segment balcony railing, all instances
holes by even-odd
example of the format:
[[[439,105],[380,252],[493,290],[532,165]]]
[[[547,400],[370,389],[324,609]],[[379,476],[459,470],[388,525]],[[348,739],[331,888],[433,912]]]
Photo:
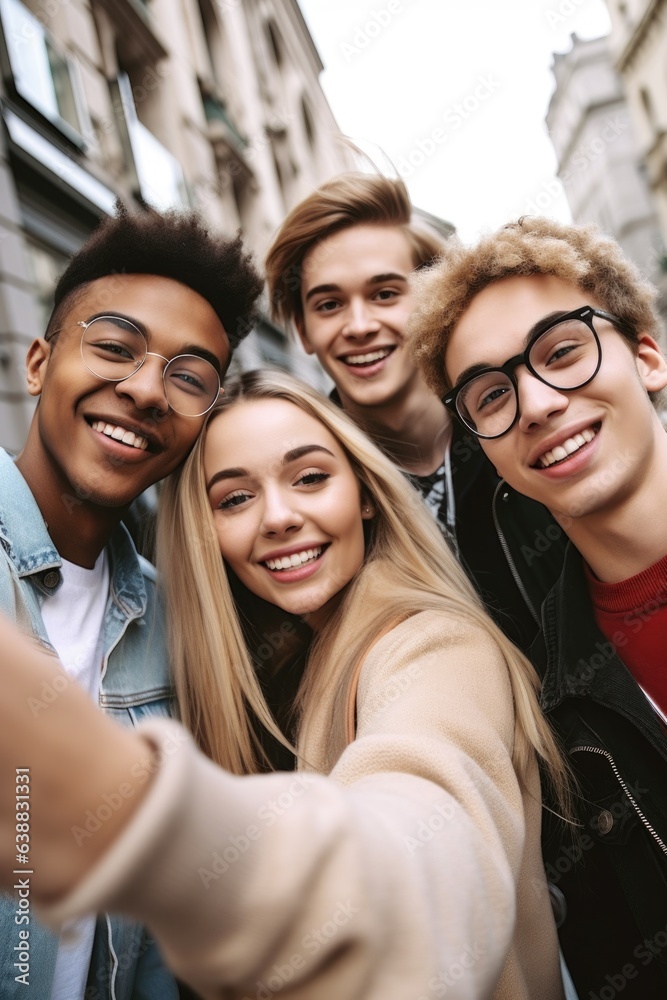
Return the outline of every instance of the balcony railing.
[[[243,151],[248,145],[247,139],[240,133],[222,101],[213,95],[209,94],[202,94],[202,97],[206,118],[209,123],[219,122],[223,124],[230,135],[230,137],[239,151]]]

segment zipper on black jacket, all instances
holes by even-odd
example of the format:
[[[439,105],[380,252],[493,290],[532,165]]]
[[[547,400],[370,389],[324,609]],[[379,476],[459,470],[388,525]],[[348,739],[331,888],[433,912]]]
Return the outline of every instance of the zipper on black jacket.
[[[514,562],[504,535],[500,525],[496,509],[496,502],[499,490],[506,485],[505,480],[500,480],[495,489],[492,500],[492,515],[498,539],[515,582],[526,605],[535,622],[538,626],[541,624],[539,615],[537,614],[524,586],[523,582]]]
[[[582,751],[595,753],[604,756],[609,762],[612,768],[614,774],[643,825],[648,831],[663,852],[667,855],[667,846],[659,836],[652,825],[639,807],[620,774],[613,758],[608,752],[600,748],[584,745],[574,747],[570,750],[570,754]]]

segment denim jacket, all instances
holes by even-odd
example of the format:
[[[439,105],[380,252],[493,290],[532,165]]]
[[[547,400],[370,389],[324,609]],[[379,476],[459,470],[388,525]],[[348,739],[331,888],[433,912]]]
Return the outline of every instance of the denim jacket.
[[[164,620],[156,595],[154,568],[137,554],[127,530],[121,525],[109,542],[110,590],[104,621],[104,659],[99,702],[106,713],[125,725],[134,725],[146,715],[172,715],[172,691],[164,642]],[[51,650],[41,614],[43,596],[54,594],[61,584],[61,561],[33,495],[10,456],[0,448],[0,610]],[[85,997],[91,1000],[174,1000],[178,996],[176,983],[164,967],[154,944],[142,927],[120,918],[100,917],[97,924]],[[0,896],[0,996],[5,1000],[20,998],[49,999],[59,939],[36,922],[30,911],[29,924],[16,922],[17,899]],[[29,986],[15,979],[22,972],[14,963],[18,961],[19,930],[29,930]],[[33,706],[35,714],[47,709],[55,694],[46,690]],[[76,507],[72,512],[72,531],[76,530]]]

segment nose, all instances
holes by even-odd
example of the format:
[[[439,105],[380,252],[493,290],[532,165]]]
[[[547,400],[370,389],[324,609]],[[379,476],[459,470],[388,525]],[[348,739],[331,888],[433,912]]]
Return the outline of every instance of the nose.
[[[528,431],[542,424],[549,418],[565,411],[569,404],[569,394],[544,383],[537,378],[522,365],[515,373],[518,389],[519,413],[519,426],[521,430]]]
[[[370,334],[379,332],[381,328],[380,322],[374,317],[371,305],[360,297],[354,298],[350,301],[342,332],[345,337],[361,338]]]
[[[284,490],[279,488],[266,489],[260,531],[264,537],[272,537],[290,535],[296,533],[303,527],[304,518],[295,508],[294,497]]]
[[[166,414],[169,409],[169,404],[166,397],[163,376],[166,360],[161,356],[148,353],[141,367],[132,375],[120,382],[116,383],[116,390],[119,395],[130,396],[138,410],[155,410],[162,414]]]

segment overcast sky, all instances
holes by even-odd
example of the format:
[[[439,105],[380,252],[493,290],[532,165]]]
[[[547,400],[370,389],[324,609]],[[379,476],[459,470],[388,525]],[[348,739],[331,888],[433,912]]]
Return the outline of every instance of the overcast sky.
[[[585,39],[607,34],[610,24],[604,0],[342,0],[298,0],[323,61],[322,86],[343,132],[366,146],[386,173],[390,170],[379,151],[383,150],[406,181],[415,204],[454,223],[463,239],[472,241],[482,229],[494,228],[519,215],[539,211],[565,220],[571,217],[559,183],[554,184],[556,161],[544,120],[554,82],[550,69],[553,52],[569,50],[573,31]]]

